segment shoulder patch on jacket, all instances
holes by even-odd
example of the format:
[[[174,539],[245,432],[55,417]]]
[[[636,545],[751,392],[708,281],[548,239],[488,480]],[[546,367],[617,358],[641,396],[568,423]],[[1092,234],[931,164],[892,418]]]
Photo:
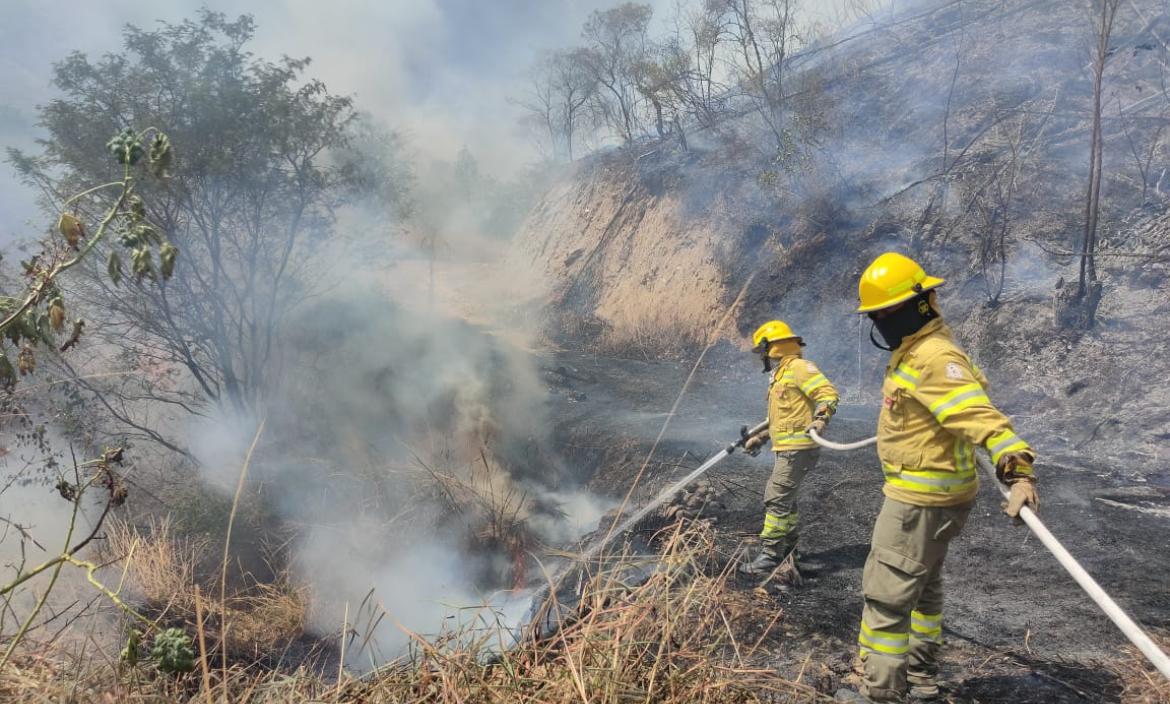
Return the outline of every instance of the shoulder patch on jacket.
[[[948,362],[945,367],[945,374],[948,379],[957,380],[964,380],[967,376],[962,367],[957,362]]]
[[[818,369],[816,365],[811,361],[806,361],[805,364],[806,370],[810,373],[818,373]]]

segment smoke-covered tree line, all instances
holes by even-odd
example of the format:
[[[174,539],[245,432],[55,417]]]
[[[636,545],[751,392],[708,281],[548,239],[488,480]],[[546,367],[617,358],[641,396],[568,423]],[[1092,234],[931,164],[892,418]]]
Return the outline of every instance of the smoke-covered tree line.
[[[526,122],[550,159],[571,161],[591,146],[613,142],[628,145],[645,136],[677,137],[686,148],[686,131],[714,129],[730,116],[754,114],[770,134],[770,148],[781,154],[793,141],[793,118],[787,114],[794,89],[785,81],[792,56],[821,36],[826,22],[836,27],[868,15],[882,4],[879,0],[850,0],[835,4],[827,15],[825,4],[790,0],[694,0],[677,4],[665,35],[651,36],[652,7],[629,2],[590,14],[582,29],[582,44],[546,53],[531,69],[527,92],[514,100],[526,110]]]
[[[81,184],[109,181],[110,167],[99,153],[107,136],[127,125],[164,125],[180,156],[168,180],[141,184],[148,219],[182,251],[186,265],[161,287],[127,276],[113,280],[105,273],[125,266],[112,251],[70,281],[80,301],[103,322],[92,330],[123,366],[141,373],[91,380],[74,367],[68,370],[106,413],[134,437],[150,439],[182,453],[188,450],[155,423],[160,407],[181,414],[202,414],[209,405],[245,414],[257,411],[280,372],[279,338],[286,317],[319,288],[320,272],[315,256],[332,235],[337,210],[356,199],[375,203],[388,222],[410,213],[411,168],[397,134],[359,118],[349,97],[335,95],[321,82],[306,76],[309,59],[263,60],[247,50],[256,28],[250,15],[233,19],[205,9],[194,19],[147,30],[127,25],[122,50],[94,60],[77,52],[55,65],[53,80],[61,95],[40,109],[41,123],[47,133],[40,156],[13,153],[11,160],[25,179],[38,185],[51,203]]]

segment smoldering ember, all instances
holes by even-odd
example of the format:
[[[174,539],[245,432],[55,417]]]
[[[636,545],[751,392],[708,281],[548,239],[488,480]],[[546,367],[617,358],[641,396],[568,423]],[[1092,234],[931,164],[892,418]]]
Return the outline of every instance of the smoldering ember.
[[[0,702],[374,703],[1170,702],[1170,5],[1154,0],[469,0],[13,2],[0,13],[0,605]]]

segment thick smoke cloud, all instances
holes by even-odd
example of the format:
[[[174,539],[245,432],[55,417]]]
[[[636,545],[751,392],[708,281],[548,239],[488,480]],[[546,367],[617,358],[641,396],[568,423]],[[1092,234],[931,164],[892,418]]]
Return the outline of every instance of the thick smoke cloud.
[[[385,269],[353,255],[352,248],[368,253],[368,243],[345,240],[321,255],[335,277],[343,271],[345,279],[296,312],[281,342],[279,378],[267,408],[264,431],[248,479],[246,524],[262,528],[252,536],[245,527],[232,541],[242,548],[264,533],[290,530],[290,568],[295,581],[310,588],[310,631],[320,635],[333,634],[360,605],[387,614],[372,635],[375,662],[399,654],[409,640],[403,629],[429,635],[452,623],[448,617],[500,619],[511,627],[528,606],[514,588],[535,574],[536,564],[517,570],[541,544],[561,545],[594,528],[609,504],[576,487],[574,473],[556,451],[547,417],[548,393],[539,375],[537,359],[522,349],[524,329],[504,339],[439,310],[421,285],[387,292]],[[194,423],[188,433],[204,482],[230,497],[260,419],[220,412]],[[514,525],[491,514],[498,510],[523,521],[519,534],[507,533]],[[351,665],[367,667],[371,653],[352,654]],[[418,254],[398,249],[387,257],[406,258]]]
[[[499,601],[490,590],[513,565],[500,564],[500,550],[467,553],[470,516],[454,515],[428,470],[469,482],[486,460],[496,474],[479,483],[516,501],[536,541],[561,544],[595,525],[604,505],[564,484],[569,472],[553,450],[543,406],[545,394],[533,360],[513,346],[530,342],[524,330],[512,329],[506,342],[436,309],[425,288],[387,290],[384,271],[395,259],[422,260],[427,254],[405,248],[371,262],[366,210],[358,203],[340,214],[338,248],[320,252],[315,270],[321,293],[287,322],[278,363],[283,370],[250,473],[243,514],[233,541],[246,557],[270,529],[289,528],[296,534],[289,553],[293,576],[312,590],[312,630],[325,634],[339,629],[345,604],[355,607],[371,589],[389,615],[376,641],[391,656],[406,642],[395,622],[423,633],[437,630],[451,607]],[[401,131],[416,162],[451,161],[465,144],[474,151],[482,172],[503,178],[537,158],[526,137],[517,131],[518,112],[505,98],[522,90],[527,68],[540,51],[574,42],[587,14],[605,2],[478,3],[461,0],[329,4],[268,0],[244,3],[182,2],[161,6],[136,0],[51,7],[20,0],[0,9],[0,135],[5,145],[37,152],[36,107],[54,99],[50,65],[76,50],[94,57],[121,49],[121,30],[128,22],[143,28],[195,16],[201,8],[256,17],[257,34],[249,49],[267,60],[283,55],[313,57],[310,74],[338,94],[350,95],[369,121]],[[186,427],[184,439],[199,460],[199,478],[227,498],[234,492],[241,464],[261,419],[220,410]],[[0,179],[0,243],[37,234],[36,194],[7,177]],[[438,233],[451,245],[446,258],[460,258],[459,231]]]

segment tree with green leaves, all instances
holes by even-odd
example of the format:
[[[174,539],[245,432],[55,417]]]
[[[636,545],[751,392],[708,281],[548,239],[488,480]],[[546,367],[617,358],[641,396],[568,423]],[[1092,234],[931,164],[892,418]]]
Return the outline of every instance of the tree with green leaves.
[[[130,368],[146,372],[102,384],[83,382],[126,432],[186,452],[143,415],[144,408],[168,408],[178,414],[203,413],[210,404],[245,415],[258,409],[280,372],[279,346],[283,320],[315,290],[314,255],[331,232],[335,213],[358,188],[373,188],[390,201],[403,195],[384,180],[391,171],[369,168],[371,154],[356,153],[349,143],[357,120],[350,98],[332,95],[321,81],[306,77],[309,59],[262,60],[246,50],[256,26],[247,14],[233,20],[205,9],[196,18],[150,30],[126,26],[123,50],[94,60],[77,52],[55,66],[54,83],[62,94],[39,111],[48,134],[42,156],[13,155],[23,175],[55,199],[73,185],[106,177],[107,171],[93,155],[92,135],[110,133],[130,123],[165,124],[182,162],[170,179],[146,186],[146,214],[183,252],[186,265],[162,286],[147,286],[135,276],[118,283],[91,268],[77,291],[108,319],[100,329]],[[110,272],[128,266],[111,259]],[[131,260],[129,270],[145,265]]]

